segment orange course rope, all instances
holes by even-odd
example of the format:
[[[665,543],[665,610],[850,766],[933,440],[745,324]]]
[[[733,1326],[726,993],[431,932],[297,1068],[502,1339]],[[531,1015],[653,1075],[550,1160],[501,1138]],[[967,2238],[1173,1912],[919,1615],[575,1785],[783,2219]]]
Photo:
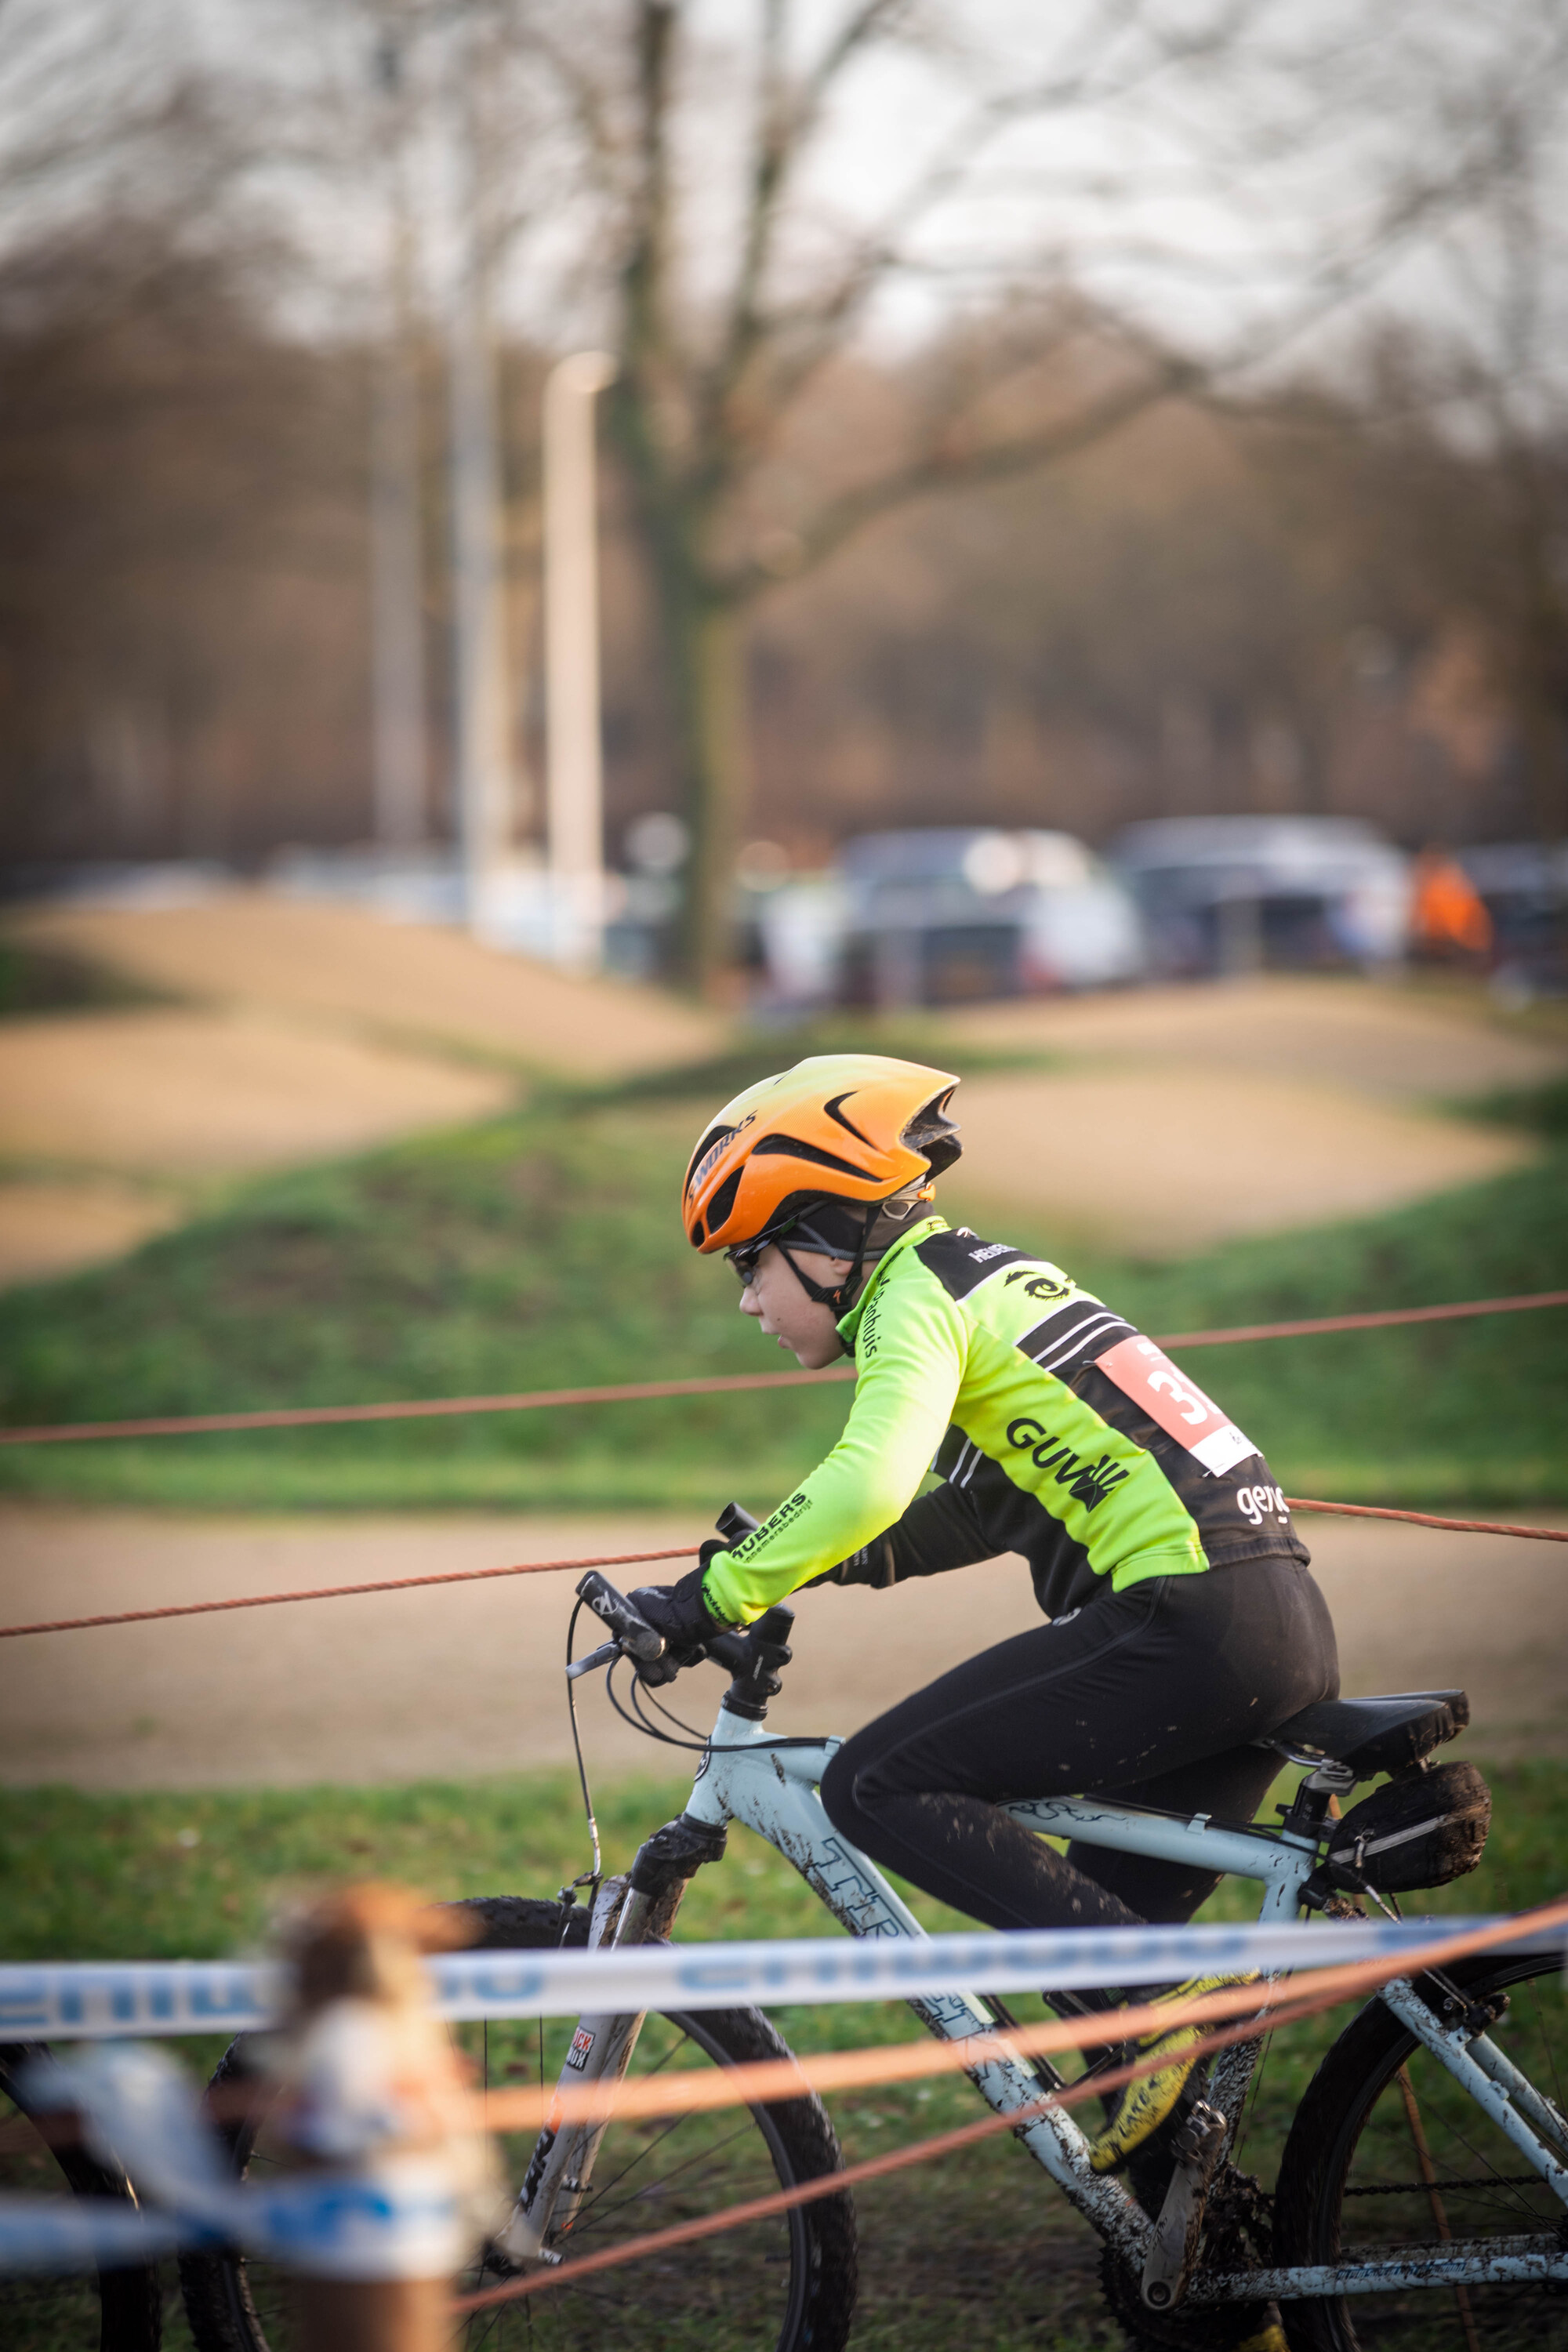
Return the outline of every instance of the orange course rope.
[[[29,1633],[55,1633],[363,1594],[608,1566],[636,1565],[694,1556],[696,1543],[657,1549],[589,1559],[554,1559],[460,1571],[433,1572],[401,1578],[165,1606],[0,1628],[0,1640]]]
[[[488,1569],[426,1573],[408,1577],[176,1604],[56,1621],[40,1621],[0,1627],[0,1640],[282,1604],[550,1572],[565,1572],[614,1565],[635,1565],[695,1556],[699,1545],[695,1542],[629,1554],[513,1564]],[[1568,1542],[1568,1530],[1525,1524],[1458,1519],[1403,1510],[1309,1498],[1284,1497],[1289,1509],[1403,1522],[1448,1531],[1486,1533],[1542,1541]]]
[[[1395,1521],[1444,1530],[1483,1533],[1523,1538],[1538,1540],[1568,1542],[1568,1530],[1521,1524],[1452,1518],[1406,1510],[1319,1499],[1285,1497],[1287,1507],[1295,1510]]]
[[[811,1371],[710,1375],[647,1382],[348,1405],[266,1409],[249,1412],[0,1428],[0,1446],[226,1433],[439,1417],[643,1401],[844,1381],[856,1377],[852,1366]],[[1568,1306],[1568,1290],[1498,1298],[1154,1336],[1163,1347],[1194,1348],[1466,1318],[1484,1315]]]

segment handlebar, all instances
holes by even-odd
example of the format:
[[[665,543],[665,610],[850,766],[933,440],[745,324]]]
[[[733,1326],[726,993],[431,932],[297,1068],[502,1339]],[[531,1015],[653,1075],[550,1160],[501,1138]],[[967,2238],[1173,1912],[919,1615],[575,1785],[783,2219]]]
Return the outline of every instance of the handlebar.
[[[667,1647],[663,1637],[642,1618],[628,1601],[596,1570],[587,1571],[576,1588],[578,1595],[609,1629],[615,1640],[610,1646],[644,1664],[654,1664],[663,1658]]]
[[[716,1634],[701,1645],[705,1656],[731,1671],[733,1680],[725,1702],[739,1712],[765,1714],[766,1700],[781,1688],[777,1670],[789,1661],[788,1636],[795,1612],[777,1604],[748,1628]],[[626,1655],[638,1666],[657,1666],[667,1657],[666,1641],[598,1570],[588,1570],[576,1587],[578,1596],[609,1630],[612,1639],[567,1667],[572,1681]],[[727,1544],[733,1545],[760,1524],[736,1502],[730,1503],[715,1523]]]

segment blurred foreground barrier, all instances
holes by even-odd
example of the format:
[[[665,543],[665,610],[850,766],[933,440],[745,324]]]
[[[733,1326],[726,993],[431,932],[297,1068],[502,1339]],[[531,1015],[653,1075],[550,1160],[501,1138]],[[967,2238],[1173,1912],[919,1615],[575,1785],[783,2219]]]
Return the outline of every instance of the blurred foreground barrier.
[[[170,1416],[0,1429],[0,1446],[268,1430],[624,1402],[852,1381],[857,1375],[849,1365],[822,1370],[710,1375],[657,1381],[429,1400],[397,1401],[354,1405],[284,1408],[191,1416]],[[1568,1290],[1505,1297],[1152,1336],[1163,1347],[1193,1348],[1371,1329],[1568,1306]]]
[[[433,2009],[421,1954],[467,1940],[469,1923],[450,1906],[429,1906],[401,1887],[366,1884],[315,1905],[294,1920],[274,1988],[283,2005],[281,2029],[259,2047],[269,2104],[268,2160],[258,2181],[237,2180],[225,2146],[192,2084],[163,2053],[121,2045],[92,2050],[69,2066],[37,2057],[25,2072],[21,2093],[46,2137],[84,2138],[93,2156],[135,2181],[135,2206],[90,2198],[0,2200],[0,2267],[42,2271],[151,2261],[167,2250],[238,2245],[279,2263],[289,2273],[299,2352],[445,2352],[451,2283],[498,2224],[510,2201],[465,2071]]]
[[[618,1948],[605,1951],[452,1952],[428,1963],[441,2019],[524,2018],[601,2011],[823,2003],[936,1995],[982,1987],[997,1993],[1050,1983],[1064,1990],[1177,1980],[1207,1973],[1405,1961],[1440,1936],[1474,1937],[1510,1951],[1560,1948],[1563,1933],[1529,1915],[1444,1922],[1380,1920],[977,1933],[916,1939],[827,1937]],[[288,1981],[277,1962],[125,1962],[0,1965],[0,2041],[146,2038],[251,2031],[274,2022]]]
[[[223,2172],[218,2147],[182,2078],[153,2053],[98,2050],[68,2071],[51,2064],[60,2105],[80,2113],[97,2147],[111,2149],[168,2212],[131,2214],[84,2200],[62,2211],[58,2200],[0,2200],[0,2268],[79,2268],[96,2260],[147,2259],[174,2244],[201,2246],[228,2238],[341,2281],[354,2262],[361,2279],[383,2283],[401,2275],[392,2241],[409,2246],[472,2240],[489,2187],[470,2197],[448,2188],[445,2199],[383,2193],[372,2178],[286,2181],[280,2189],[243,2189]],[[1484,1950],[1561,1949],[1568,1934],[1568,1900],[1527,1914],[1442,1933],[1408,1925],[1398,1949],[1356,1964],[1317,1969],[1291,1981],[1235,1986],[1175,2005],[1135,2006],[950,2043],[928,2041],[738,2068],[583,2087],[583,2112],[659,2113],[796,2095],[804,2083],[820,2090],[971,2067],[995,2048],[1017,2053],[1121,2042],[1155,2021],[1165,2026],[1242,2021],[1203,2037],[1203,2054],[1315,2013],[1392,1979]],[[572,2278],[727,2229],[1018,2127],[1019,2113],[1011,2111],[861,2164],[464,2297],[450,2308],[468,2311],[547,2290]],[[362,2301],[354,2331],[347,2330],[342,2299],[321,2304],[337,2333],[311,2330],[310,2352],[423,2350],[423,2336],[374,2332],[386,2303]],[[1167,2059],[1159,2052],[1110,2073],[1098,2072],[1040,2102],[1067,2107],[1158,2069]],[[492,2095],[487,2116],[516,2129],[563,2097],[541,2087]],[[1092,1944],[1105,1955],[1128,1937],[1079,1933],[1065,1937],[997,1937],[930,1939],[994,1955],[1000,1945]],[[1346,1930],[1326,1927],[1314,1931],[1314,1946],[1345,1949]],[[327,2104],[331,2115],[354,2114],[352,2081]]]

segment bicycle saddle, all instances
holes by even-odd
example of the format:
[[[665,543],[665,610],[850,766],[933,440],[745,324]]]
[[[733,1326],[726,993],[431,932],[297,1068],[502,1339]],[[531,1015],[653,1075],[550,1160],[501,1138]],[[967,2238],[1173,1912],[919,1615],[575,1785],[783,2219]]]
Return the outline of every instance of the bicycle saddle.
[[[1306,1707],[1282,1724],[1259,1745],[1308,1758],[1342,1763],[1363,1780],[1379,1772],[1395,1772],[1416,1762],[1462,1730],[1469,1721],[1469,1702],[1464,1690],[1447,1690],[1322,1701]]]

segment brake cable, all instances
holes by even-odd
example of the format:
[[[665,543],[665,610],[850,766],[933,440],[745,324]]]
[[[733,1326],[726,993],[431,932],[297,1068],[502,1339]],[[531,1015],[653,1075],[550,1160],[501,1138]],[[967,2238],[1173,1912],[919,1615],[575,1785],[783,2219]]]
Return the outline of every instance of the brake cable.
[[[592,1868],[562,1889],[563,1897],[575,1899],[575,1889],[587,1884],[593,1887],[595,1898],[603,1875],[601,1843],[584,1758],[575,1700],[575,1685],[568,1671],[566,1682],[569,1713],[578,1775],[592,1846]],[[584,1603],[579,1598],[570,1618],[566,1640],[566,1664],[569,1669],[573,1662],[575,1627]]]

